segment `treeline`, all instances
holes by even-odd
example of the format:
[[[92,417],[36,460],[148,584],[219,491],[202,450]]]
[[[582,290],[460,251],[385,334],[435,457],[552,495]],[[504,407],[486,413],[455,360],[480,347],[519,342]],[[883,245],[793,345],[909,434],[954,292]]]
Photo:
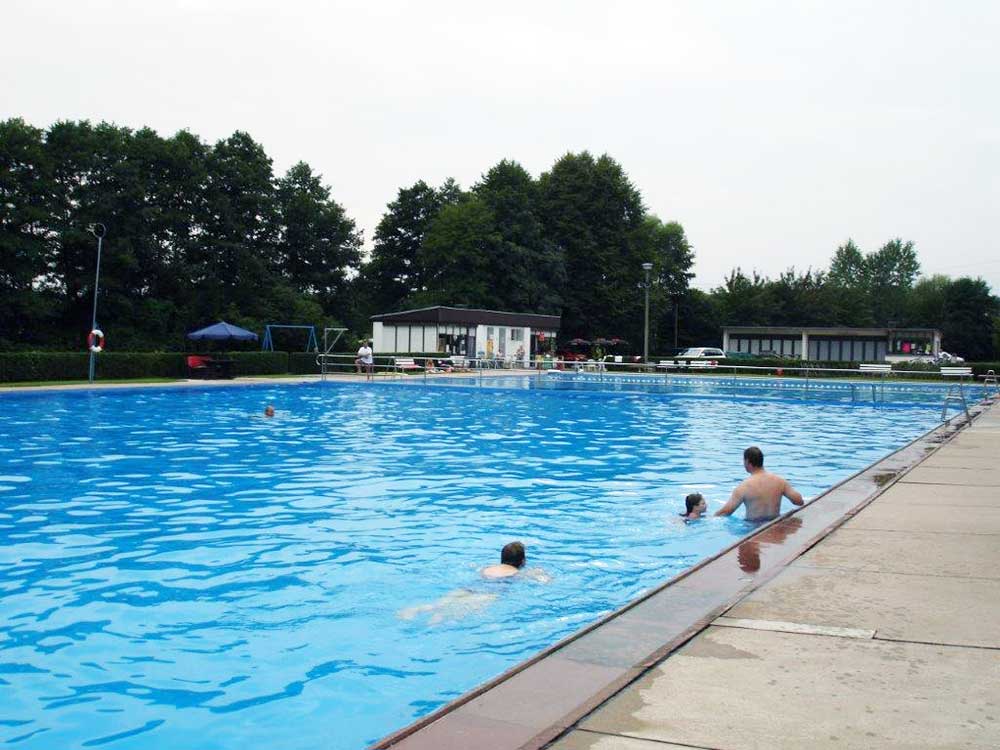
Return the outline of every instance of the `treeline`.
[[[641,349],[646,261],[651,263],[651,350],[661,352],[672,346],[675,311],[679,346],[720,344],[722,325],[882,325],[944,327],[947,347],[969,358],[990,358],[998,302],[981,279],[922,278],[914,244],[895,239],[867,255],[850,242],[835,251],[828,270],[788,271],[773,279],[735,269],[721,286],[707,293],[690,287],[693,250],[680,223],[662,221],[649,211],[621,165],[608,156],[567,153],[536,179],[514,161],[500,161],[467,190],[451,179],[436,188],[421,181],[399,190],[375,230],[370,256],[363,257],[361,234],[314,170],[300,162],[278,177],[262,147],[241,131],[211,146],[184,130],[170,138],[102,123],[60,122],[43,131],[16,119],[0,122],[0,349],[79,349],[89,327],[96,243],[87,226],[98,221],[108,226],[101,271],[99,318],[115,350],[183,350],[185,331],[222,319],[259,331],[265,322],[348,326],[356,336],[370,331],[369,315],[437,303],[563,315],[563,338],[622,337]]]
[[[501,161],[468,191],[450,181],[435,189],[422,182],[400,191],[376,229],[371,257],[362,263],[360,232],[309,166],[300,162],[279,178],[262,147],[243,132],[209,146],[187,131],[166,139],[153,132],[85,122],[60,122],[43,131],[14,118],[0,124],[0,348],[78,348],[89,326],[96,251],[88,226],[97,221],[107,226],[99,290],[99,320],[117,349],[182,349],[184,332],[221,318],[257,330],[266,322],[329,325],[345,323],[359,335],[369,330],[368,316],[413,305],[444,304],[564,314],[564,331],[571,336],[598,332],[634,338],[641,335],[643,262],[653,262],[653,304],[661,309],[666,295],[686,290],[693,258],[682,227],[651,216],[621,166],[609,157],[567,154],[537,181],[515,162]]]
[[[261,322],[331,322],[340,319],[352,271],[361,263],[361,235],[308,164],[298,163],[281,176],[274,176],[271,160],[258,143],[241,131],[211,146],[186,131],[165,139],[149,129],[133,130],[103,123],[59,122],[44,132],[15,118],[0,125],[0,346],[79,349],[89,328],[97,245],[87,226],[100,222],[108,228],[102,256],[98,319],[116,349],[182,349],[185,332],[222,318],[259,328]]]
[[[710,337],[724,325],[786,326],[917,327],[942,329],[945,348],[970,360],[990,360],[1000,353],[1000,303],[984,280],[965,277],[954,279],[941,275],[919,277],[920,265],[913,243],[894,238],[872,252],[864,253],[851,241],[836,249],[828,270],[787,271],[774,279],[734,269],[722,285],[706,295],[695,290],[689,296],[691,324],[701,327],[697,335]]]

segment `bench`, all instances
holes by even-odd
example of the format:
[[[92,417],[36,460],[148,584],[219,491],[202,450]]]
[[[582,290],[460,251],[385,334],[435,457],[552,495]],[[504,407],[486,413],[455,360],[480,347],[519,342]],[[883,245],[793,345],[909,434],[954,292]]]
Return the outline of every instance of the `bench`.
[[[714,360],[709,360],[693,359],[691,360],[662,360],[656,365],[656,369],[662,369],[666,370],[675,369],[688,369],[692,370],[701,369],[712,369],[718,367],[718,362]]]
[[[971,376],[972,372],[971,367],[940,367],[940,375],[947,377],[958,377],[962,378]]]
[[[416,363],[413,357],[403,358],[398,357],[394,359],[394,366],[400,370],[422,370],[425,369]]]
[[[189,378],[194,378],[207,379],[213,376],[214,372],[211,366],[212,362],[211,358],[197,355],[189,355],[186,359]]]
[[[860,363],[859,368],[859,372],[866,374],[877,374],[885,376],[891,373],[891,364]]]

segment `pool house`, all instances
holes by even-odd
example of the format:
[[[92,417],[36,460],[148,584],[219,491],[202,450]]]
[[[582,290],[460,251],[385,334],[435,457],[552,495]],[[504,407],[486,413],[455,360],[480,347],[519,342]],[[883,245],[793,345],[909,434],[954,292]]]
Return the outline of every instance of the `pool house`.
[[[435,306],[372,316],[373,349],[380,353],[415,354],[435,352],[444,354],[511,361],[517,360],[526,365],[534,355],[550,351],[560,327],[560,316],[440,306]]]
[[[888,362],[936,358],[941,350],[941,333],[938,329],[905,328],[794,327],[733,326],[723,328],[723,350],[767,356],[802,358],[811,361]]]

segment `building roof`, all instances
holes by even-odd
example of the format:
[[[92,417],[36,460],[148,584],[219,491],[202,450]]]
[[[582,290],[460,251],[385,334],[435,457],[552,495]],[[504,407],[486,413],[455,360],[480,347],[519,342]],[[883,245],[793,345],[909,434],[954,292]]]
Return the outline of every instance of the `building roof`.
[[[370,320],[390,324],[431,323],[481,325],[498,325],[518,327],[529,327],[533,329],[552,331],[560,330],[561,315],[549,315],[439,306],[430,307],[391,313],[386,313],[372,316]]]
[[[939,329],[912,327],[875,327],[855,328],[844,326],[724,326],[723,331],[728,333],[761,334],[772,334],[799,335],[804,332],[808,334],[827,335],[870,336],[887,336],[890,332],[940,334]]]

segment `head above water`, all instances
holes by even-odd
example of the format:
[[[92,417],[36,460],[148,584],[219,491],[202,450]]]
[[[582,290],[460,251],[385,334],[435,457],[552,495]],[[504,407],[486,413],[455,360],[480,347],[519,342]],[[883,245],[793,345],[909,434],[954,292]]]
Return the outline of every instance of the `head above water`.
[[[743,458],[748,471],[752,468],[757,469],[763,468],[764,462],[764,456],[760,448],[756,446],[751,446],[744,451]]]
[[[504,546],[501,551],[501,564],[508,565],[517,568],[521,568],[525,563],[525,547],[521,542],[515,541]]]
[[[701,506],[705,505],[705,501],[701,493],[692,493],[686,496],[685,501],[686,511],[685,515],[689,515]]]
[[[274,407],[272,405],[268,405],[265,407],[264,414],[267,417],[273,417],[275,413]]]

